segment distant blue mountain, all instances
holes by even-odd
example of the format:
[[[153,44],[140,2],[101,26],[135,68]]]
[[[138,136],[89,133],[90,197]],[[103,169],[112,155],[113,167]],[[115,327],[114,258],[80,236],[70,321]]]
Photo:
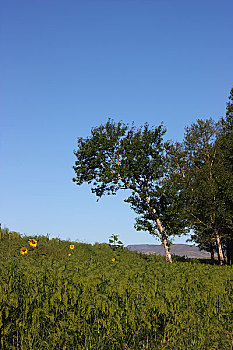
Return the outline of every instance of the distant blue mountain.
[[[190,258],[210,258],[210,253],[206,251],[202,250],[202,252],[197,246],[193,245],[181,244],[172,244],[170,248],[173,255],[182,256],[184,256]],[[153,254],[160,255],[164,256],[165,254],[164,247],[161,245],[138,244],[137,244],[135,245],[128,245],[127,248],[128,250],[140,252],[146,254]]]

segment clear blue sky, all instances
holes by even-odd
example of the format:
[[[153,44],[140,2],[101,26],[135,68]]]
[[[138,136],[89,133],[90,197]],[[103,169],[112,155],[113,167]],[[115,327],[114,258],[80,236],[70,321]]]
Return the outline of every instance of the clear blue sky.
[[[0,222],[11,230],[28,234],[49,234],[53,237],[90,242],[106,242],[112,233],[118,234],[125,244],[159,243],[147,233],[135,231],[133,227],[135,214],[123,200],[126,192],[113,197],[104,197],[97,203],[87,184],[79,187],[72,183],[74,158],[73,151],[76,147],[77,136],[88,137],[91,128],[105,122],[108,117],[126,122],[135,121],[136,125],[141,125],[148,121],[150,125],[159,125],[162,120],[167,128],[167,138],[181,141],[185,126],[199,118],[218,118],[224,115],[228,95],[233,84],[233,47],[232,43],[233,25],[233,1],[197,0],[81,0],[2,0],[0,6],[1,18],[0,22],[1,126],[0,138],[1,166]],[[184,238],[174,242],[186,242]]]

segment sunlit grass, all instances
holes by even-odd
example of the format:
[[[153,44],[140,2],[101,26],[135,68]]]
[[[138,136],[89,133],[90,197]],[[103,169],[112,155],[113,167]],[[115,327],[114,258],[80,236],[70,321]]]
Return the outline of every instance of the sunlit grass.
[[[0,238],[0,321],[1,341],[0,348],[5,349],[94,349],[159,349],[180,349],[207,350],[214,349],[229,350],[232,345],[232,319],[233,277],[232,268],[227,266],[213,266],[192,262],[183,262],[175,261],[172,265],[166,264],[165,258],[156,256],[147,256],[122,249],[115,251],[107,244],[97,244],[93,245],[65,241],[44,236],[22,237],[18,235],[13,238],[9,232]],[[28,249],[27,253],[23,255],[20,252],[22,248]],[[29,239],[38,244],[34,247],[29,244]],[[71,245],[76,248],[71,250]]]

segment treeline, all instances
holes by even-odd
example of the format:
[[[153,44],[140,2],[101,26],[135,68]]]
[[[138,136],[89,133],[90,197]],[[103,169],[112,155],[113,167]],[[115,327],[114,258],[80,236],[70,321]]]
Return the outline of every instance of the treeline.
[[[202,248],[210,252],[214,261],[214,252],[217,252],[220,264],[233,264],[233,159],[233,89],[232,87],[226,109],[226,116],[216,122],[212,119],[203,120],[199,119],[185,129],[183,142],[163,141],[166,130],[162,124],[156,127],[149,127],[148,123],[137,129],[134,124],[117,123],[109,119],[106,124],[92,129],[89,137],[85,138],[79,137],[77,143],[77,149],[74,153],[76,157],[74,168],[75,174],[74,182],[78,185],[86,182],[92,185],[91,190],[99,199],[103,194],[114,195],[121,189],[130,189],[130,196],[125,200],[137,214],[135,226],[136,230],[144,230],[159,238],[165,249],[166,260],[171,263],[172,259],[169,247],[171,237],[184,234],[192,230],[191,239]]]

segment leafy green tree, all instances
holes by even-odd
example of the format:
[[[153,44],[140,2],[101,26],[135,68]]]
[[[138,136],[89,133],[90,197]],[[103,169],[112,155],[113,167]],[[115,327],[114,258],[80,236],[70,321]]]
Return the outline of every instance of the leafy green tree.
[[[227,101],[226,117],[225,126],[226,126],[225,130],[228,132],[232,132],[233,128],[233,86],[230,92],[229,99],[228,103]]]
[[[76,151],[74,151],[76,158],[74,169],[76,176],[73,180],[78,186],[86,182],[92,185],[91,191],[99,198],[104,194],[115,195],[119,189],[130,190],[130,195],[125,201],[130,203],[132,209],[139,215],[136,220],[135,228],[138,230],[143,230],[147,231],[158,238],[164,246],[166,255],[166,260],[172,263],[172,259],[169,248],[169,236],[176,234],[180,234],[182,230],[182,224],[179,220],[176,203],[177,199],[171,185],[169,189],[168,182],[169,163],[167,159],[169,144],[162,141],[165,130],[162,125],[157,127],[149,128],[147,122],[144,126],[137,129],[134,125],[130,126],[120,122],[116,124],[110,118],[105,125],[101,125],[91,130],[91,136],[86,138],[78,138],[78,146]]]
[[[227,262],[233,264],[233,87],[230,93],[229,100],[227,104],[226,113],[226,117],[220,119],[220,131],[216,141],[216,146],[217,160],[218,160],[215,173],[215,178],[217,183],[218,189],[221,194],[224,205],[224,213],[225,219],[222,226],[222,232],[224,236],[223,244],[226,252],[227,258]]]
[[[217,251],[219,256],[220,264],[224,264],[224,256],[223,248],[226,238],[229,238],[229,233],[232,228],[232,199],[233,194],[232,159],[232,104],[228,103],[226,119],[223,119],[218,122],[214,122],[211,118],[206,120],[198,120],[189,127],[186,127],[183,144],[175,144],[174,160],[175,168],[181,183],[183,199],[185,203],[186,218],[188,218],[190,227],[194,232],[192,237],[195,242],[199,243],[200,247],[206,247],[213,254],[213,247],[217,246]]]
[[[220,211],[221,204],[217,195],[218,191],[217,185],[214,176],[214,170],[216,159],[216,153],[214,146],[218,129],[218,123],[215,123],[212,119],[204,120],[199,119],[189,127],[186,127],[183,144],[176,144],[176,151],[174,159],[177,161],[176,170],[179,175],[183,189],[182,193],[185,204],[185,210],[190,226],[194,233],[192,238],[201,245],[217,241],[221,263],[223,263],[223,256],[219,228],[220,230],[221,215]]]

